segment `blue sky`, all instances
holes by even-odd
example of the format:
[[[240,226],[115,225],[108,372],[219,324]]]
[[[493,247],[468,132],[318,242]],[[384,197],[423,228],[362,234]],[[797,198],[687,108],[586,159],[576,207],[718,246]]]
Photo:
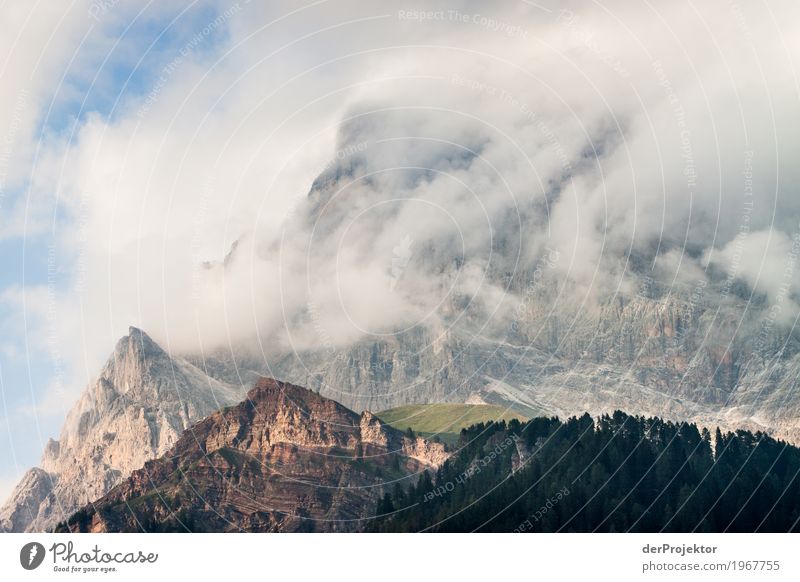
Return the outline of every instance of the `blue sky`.
[[[11,214],[15,209],[21,222],[11,234],[0,232],[0,320],[0,382],[3,397],[0,421],[0,498],[4,498],[25,469],[37,463],[47,437],[57,437],[64,410],[42,409],[41,401],[60,375],[66,383],[74,377],[70,362],[59,355],[57,348],[42,342],[42,330],[59,326],[58,308],[26,310],[21,302],[35,295],[60,297],[69,293],[74,281],[74,252],[62,246],[63,233],[76,228],[75,217],[64,205],[56,205],[55,192],[48,192],[44,200],[33,200],[32,185],[24,171],[12,179],[10,171],[0,198],[0,212]],[[53,61],[52,71],[30,98],[28,125],[14,130],[14,146],[26,141],[41,152],[55,144],[72,143],[89,117],[98,117],[110,123],[129,112],[128,103],[140,101],[149,91],[165,65],[223,9],[208,2],[197,2],[190,6],[164,7],[135,14],[126,2],[90,18],[83,3],[66,15],[64,27],[72,26],[74,31],[52,41],[48,49],[41,50],[45,36],[32,39],[31,50],[40,50],[39,61]],[[185,60],[200,63],[211,57],[227,42],[228,34],[224,24],[195,44]],[[9,164],[20,161],[11,156]],[[34,169],[30,155],[26,160]]]

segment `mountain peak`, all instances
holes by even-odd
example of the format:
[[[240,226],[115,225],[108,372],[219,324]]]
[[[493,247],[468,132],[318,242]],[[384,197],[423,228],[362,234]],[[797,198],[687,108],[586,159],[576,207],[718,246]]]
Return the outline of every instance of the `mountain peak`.
[[[356,423],[358,416],[352,411],[339,403],[324,397],[306,388],[272,378],[266,377],[261,377],[256,382],[253,388],[248,392],[247,399],[254,407],[266,410],[272,408],[289,406],[309,413],[313,410],[319,412],[326,410],[336,415],[352,416],[352,422]]]
[[[255,400],[259,400],[266,396],[276,393],[280,393],[294,396],[303,397],[312,392],[308,389],[285,382],[269,377],[261,377],[256,382],[254,386],[248,393],[248,399]]]
[[[115,352],[115,356],[126,353],[133,353],[139,355],[160,355],[166,353],[146,332],[139,328],[130,325],[128,335],[121,337],[116,344]]]
[[[142,335],[146,335],[146,333],[141,329],[137,327],[133,326],[129,326],[128,330],[128,334],[129,336]]]
[[[196,529],[212,531],[345,531],[356,527],[388,485],[438,466],[448,457],[441,444],[408,438],[399,431],[381,424],[373,415],[361,415],[310,390],[271,378],[260,378],[244,401],[216,412],[185,431],[175,445],[157,459],[148,462],[102,498],[89,505],[71,519],[65,529],[77,531],[135,531],[140,528],[181,530],[187,523],[176,521],[175,515],[183,515]],[[120,507],[137,507],[133,513]],[[206,502],[195,504],[198,495]],[[183,478],[174,480],[177,471]]]
[[[162,454],[175,444],[186,429],[220,408],[238,402],[242,397],[242,387],[216,380],[183,358],[171,356],[141,329],[132,326],[127,336],[120,338],[97,379],[90,383],[68,414],[58,440],[49,440],[42,455],[42,466],[26,474],[12,497],[0,510],[0,529],[11,529],[15,531],[48,529],[88,501],[98,498],[147,461]]]

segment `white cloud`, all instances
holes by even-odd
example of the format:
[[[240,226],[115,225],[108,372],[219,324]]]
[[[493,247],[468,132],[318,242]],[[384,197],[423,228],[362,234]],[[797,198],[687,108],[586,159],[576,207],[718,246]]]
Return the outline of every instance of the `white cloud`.
[[[723,261],[741,223],[746,157],[752,150],[752,229],[790,233],[797,215],[797,94],[789,65],[797,54],[796,7],[789,3],[774,5],[779,29],[768,15],[724,2],[663,7],[569,3],[570,18],[520,3],[441,5],[442,15],[423,21],[400,17],[395,3],[334,3],[282,15],[274,8],[248,2],[227,19],[211,50],[176,54],[150,90],[124,96],[114,117],[85,116],[74,139],[47,142],[32,198],[44,207],[56,188],[71,211],[71,221],[59,225],[58,240],[72,262],[76,284],[59,298],[61,337],[70,347],[99,357],[130,324],[140,325],[177,349],[196,349],[261,336],[268,342],[286,341],[287,328],[300,346],[349,342],[366,332],[383,332],[431,317],[451,317],[439,304],[453,292],[476,300],[487,319],[503,301],[502,286],[477,275],[535,266],[545,245],[561,253],[552,271],[599,295],[628,284],[624,270],[628,253],[679,253],[687,243],[695,257],[716,247]],[[357,180],[343,188],[327,206],[309,210],[303,198],[318,172],[353,165]],[[396,288],[390,289],[393,250],[406,236],[414,240],[414,250]],[[766,272],[779,268],[786,245],[774,247]],[[203,268],[203,261],[219,261],[240,241],[227,267]],[[688,257],[682,264],[695,276],[702,265]],[[440,260],[465,266],[461,273],[441,268]],[[512,227],[518,219],[526,222],[519,238]],[[665,271],[681,262],[661,261]]]
[[[743,232],[714,254],[707,253],[706,261],[711,260],[712,255],[714,264],[723,269],[729,282],[737,279],[745,281],[755,293],[765,295],[772,305],[776,305],[782,320],[789,322],[797,313],[796,298],[800,290],[800,231],[791,237],[785,233],[771,229],[752,232]]]

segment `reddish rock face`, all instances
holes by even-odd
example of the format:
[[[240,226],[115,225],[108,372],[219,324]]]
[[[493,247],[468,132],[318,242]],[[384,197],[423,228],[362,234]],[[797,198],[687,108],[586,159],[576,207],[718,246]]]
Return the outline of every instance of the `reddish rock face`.
[[[241,404],[220,410],[186,431],[167,454],[148,463],[105,496],[76,513],[59,531],[353,531],[363,527],[382,491],[398,482],[405,485],[426,468],[435,468],[447,458],[443,445],[405,436],[367,412],[361,415],[301,387],[262,377]]]

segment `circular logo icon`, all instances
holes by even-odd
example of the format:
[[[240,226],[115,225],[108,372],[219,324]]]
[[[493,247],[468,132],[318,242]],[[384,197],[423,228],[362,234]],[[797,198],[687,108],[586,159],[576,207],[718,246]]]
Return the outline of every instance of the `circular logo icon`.
[[[33,570],[40,566],[45,557],[45,549],[43,545],[37,542],[30,542],[23,546],[20,552],[20,562],[23,568],[27,570]]]

